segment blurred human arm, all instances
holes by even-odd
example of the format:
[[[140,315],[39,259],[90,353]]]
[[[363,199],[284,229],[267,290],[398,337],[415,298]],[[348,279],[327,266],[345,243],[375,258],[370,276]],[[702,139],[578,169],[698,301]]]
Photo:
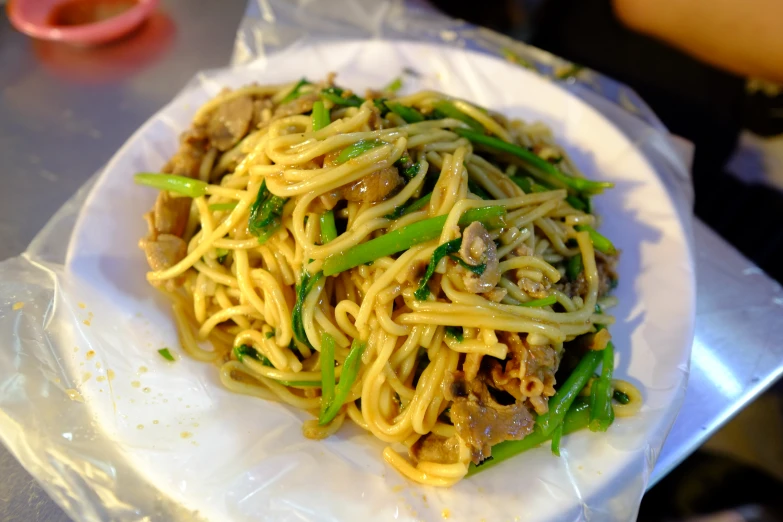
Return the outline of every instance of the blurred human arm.
[[[622,22],[632,29],[664,41],[701,60],[743,76],[753,76],[783,83],[783,0],[612,0],[615,13]]]

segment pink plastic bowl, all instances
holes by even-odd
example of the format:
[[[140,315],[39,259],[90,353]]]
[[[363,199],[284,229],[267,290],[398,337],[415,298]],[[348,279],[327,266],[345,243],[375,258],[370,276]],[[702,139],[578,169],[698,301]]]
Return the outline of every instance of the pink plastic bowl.
[[[7,13],[12,24],[20,31],[34,38],[65,42],[81,45],[94,45],[107,42],[123,36],[135,28],[147,18],[158,4],[158,0],[135,0],[135,5],[115,16],[93,23],[63,26],[53,25],[51,21],[52,15],[55,9],[62,4],[70,3],[74,0],[9,0],[7,7]],[[102,3],[101,0],[93,0],[97,3]]]

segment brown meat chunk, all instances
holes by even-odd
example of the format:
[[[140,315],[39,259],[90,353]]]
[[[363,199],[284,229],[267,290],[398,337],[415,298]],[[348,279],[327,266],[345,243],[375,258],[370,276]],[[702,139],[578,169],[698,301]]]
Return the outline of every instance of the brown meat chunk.
[[[142,240],[140,245],[144,251],[149,265],[154,271],[164,270],[173,266],[185,257],[187,250],[187,245],[184,240],[179,237],[169,234],[161,234],[155,239]]]
[[[160,191],[156,200],[153,212],[154,216],[154,227],[157,234],[170,234],[178,237],[182,237],[186,227],[190,213],[191,199],[183,197],[172,197],[167,191]]]
[[[489,233],[480,222],[472,222],[464,231],[462,235],[462,244],[460,250],[460,256],[464,262],[472,266],[486,265],[484,272],[480,275],[474,273],[461,267],[464,283],[467,290],[473,293],[483,293],[491,291],[500,280],[499,262],[497,258],[497,248]]]
[[[466,381],[463,372],[454,372],[445,384],[445,397],[452,400],[450,416],[458,435],[472,448],[472,461],[477,464],[491,455],[491,447],[500,442],[508,440],[521,440],[533,430],[534,418],[521,400],[509,405],[501,405],[492,398],[484,383],[478,380]]]
[[[417,463],[420,461],[448,464],[459,462],[459,439],[455,436],[448,438],[432,433],[423,436],[410,448],[409,453],[413,461]]]
[[[171,159],[166,164],[162,170],[162,172],[189,177],[198,178],[199,170],[205,151],[203,143],[200,139],[194,137],[189,133],[183,133],[181,140],[180,147]]]
[[[247,133],[254,116],[254,104],[251,96],[241,96],[229,100],[219,105],[212,113],[206,127],[206,133],[210,140],[211,145],[221,151],[227,151],[239,142]]]
[[[356,181],[342,187],[342,194],[343,198],[349,201],[360,202],[375,202],[382,201],[405,182],[395,167],[387,167],[367,175]]]

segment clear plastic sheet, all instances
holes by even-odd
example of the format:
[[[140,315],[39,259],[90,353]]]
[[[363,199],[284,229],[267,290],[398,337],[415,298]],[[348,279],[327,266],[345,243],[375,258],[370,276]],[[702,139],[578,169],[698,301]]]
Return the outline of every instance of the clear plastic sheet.
[[[599,111],[626,134],[617,162],[637,167],[632,149],[641,151],[663,185],[648,189],[662,201],[655,246],[681,262],[671,267],[671,278],[643,277],[640,286],[621,284],[620,299],[632,304],[613,331],[635,349],[630,360],[621,358],[619,372],[655,385],[644,391],[648,404],[637,422],[618,422],[604,438],[588,434],[567,440],[563,459],[555,460],[544,447],[517,459],[518,464],[499,466],[447,491],[412,486],[381,462],[380,445],[355,429],[322,443],[305,442],[297,430],[304,416],[283,407],[229,394],[219,387],[215,368],[185,359],[169,366],[154,351],[177,342],[165,306],[145,284],[143,260],[132,243],[143,234],[140,209],[150,206],[152,195],[127,183],[133,171],[156,168],[173,152],[177,138],[198,104],[224,86],[297,73],[278,69],[286,57],[300,58],[350,39],[411,40],[511,57],[553,78],[570,64],[494,33],[440,16],[420,2],[282,1],[252,2],[238,32],[234,60],[241,68],[200,73],[167,108],[145,125],[104,169],[55,215],[22,256],[0,263],[0,439],[66,511],[76,520],[364,520],[369,518],[407,520],[633,520],[656,456],[673,421],[684,393],[693,320],[693,278],[690,248],[690,192],[687,149],[673,139],[633,91],[586,69],[559,84]],[[479,57],[450,60],[450,52],[427,58],[451,74],[449,87],[475,98],[486,85],[475,76],[485,70]],[[682,326],[673,334],[659,330],[662,302],[649,287],[659,285],[664,291],[670,278],[683,300],[664,313],[682,317]],[[581,134],[572,130],[593,117],[582,105],[567,103],[558,135]],[[605,211],[631,215],[646,196],[630,192],[608,202]],[[383,83],[395,75],[391,69],[369,79],[361,64],[346,64],[347,80]],[[648,253],[628,251],[629,272],[646,267]],[[393,49],[404,63],[416,49],[401,43]],[[520,506],[527,492],[535,490],[540,498]],[[604,469],[594,455],[617,464]],[[373,52],[365,50],[346,55],[369,58]],[[410,83],[437,82],[426,75]]]

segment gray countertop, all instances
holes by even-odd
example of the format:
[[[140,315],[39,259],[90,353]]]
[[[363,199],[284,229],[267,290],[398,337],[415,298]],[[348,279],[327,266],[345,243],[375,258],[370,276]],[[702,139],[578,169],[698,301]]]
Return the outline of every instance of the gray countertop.
[[[186,0],[164,0],[158,14],[132,41],[94,50],[77,49],[30,40],[12,29],[6,17],[0,17],[0,171],[5,188],[0,195],[0,260],[20,254],[53,213],[100,167],[145,120],[170,100],[198,70],[225,65],[229,61],[236,29],[245,6],[244,0],[193,3]],[[776,320],[783,311],[783,290],[700,222],[694,228],[697,261],[698,295],[696,331],[690,381],[683,408],[661,453],[651,479],[653,483],[668,472],[733,415],[783,373],[783,323]],[[7,451],[0,445],[0,521],[69,520]]]

